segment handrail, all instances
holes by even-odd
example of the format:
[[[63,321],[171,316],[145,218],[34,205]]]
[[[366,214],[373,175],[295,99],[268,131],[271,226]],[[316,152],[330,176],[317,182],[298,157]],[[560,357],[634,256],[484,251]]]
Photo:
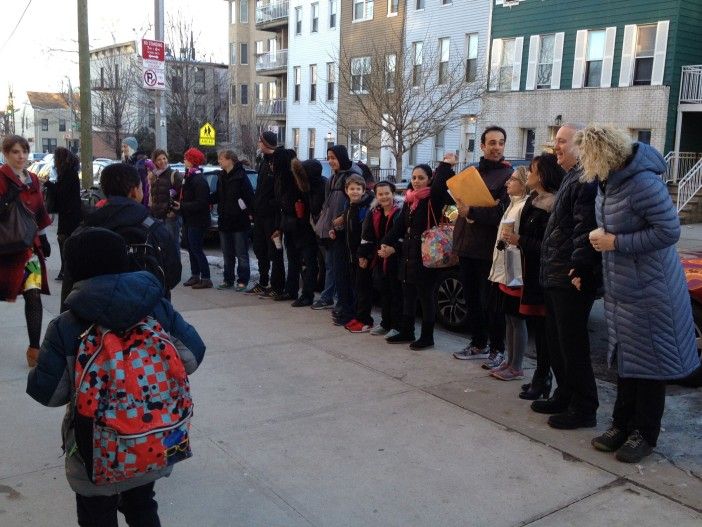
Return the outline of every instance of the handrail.
[[[264,4],[260,3],[257,3],[256,10],[256,24],[264,24],[278,20],[287,19],[289,3],[287,0],[279,0],[273,1]]]
[[[265,52],[256,57],[256,71],[263,71],[281,69],[287,68],[288,56],[288,49],[281,49],[281,50]]]
[[[694,164],[702,157],[702,153],[690,152],[681,152],[669,151],[664,157],[667,167],[666,172],[662,175],[664,182],[678,182],[678,174],[687,174]]]
[[[698,104],[702,103],[702,65],[687,65],[682,67],[682,72],[680,89],[679,102],[684,103]]]
[[[683,209],[702,187],[702,159],[699,159],[694,165],[678,183],[677,194],[677,204],[676,204],[678,213]]]
[[[275,99],[273,100],[269,100],[257,101],[255,109],[256,114],[260,115],[277,116],[286,116],[286,99]]]

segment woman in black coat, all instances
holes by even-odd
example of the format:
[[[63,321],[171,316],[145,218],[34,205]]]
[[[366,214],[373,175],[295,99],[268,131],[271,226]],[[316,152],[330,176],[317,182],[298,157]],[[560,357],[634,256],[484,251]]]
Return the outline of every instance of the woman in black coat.
[[[61,269],[55,280],[63,280],[63,243],[80,224],[82,217],[80,191],[80,181],[78,176],[79,168],[79,159],[69,150],[63,147],[58,147],[54,153],[54,164],[57,175],[55,187],[55,211],[58,215],[57,239],[61,256]]]
[[[397,251],[399,258],[399,277],[403,286],[403,323],[399,333],[387,339],[388,343],[411,342],[410,349],[422,349],[434,346],[433,331],[436,315],[435,305],[436,301],[435,294],[436,270],[424,267],[421,255],[421,236],[424,231],[434,226],[441,216],[444,200],[443,189],[431,186],[432,170],[427,164],[419,164],[412,170],[411,187],[407,192],[402,210],[389,233],[383,238],[378,255],[382,258],[388,258]],[[420,339],[414,340],[414,323],[417,299],[420,303],[422,311],[422,327]]]

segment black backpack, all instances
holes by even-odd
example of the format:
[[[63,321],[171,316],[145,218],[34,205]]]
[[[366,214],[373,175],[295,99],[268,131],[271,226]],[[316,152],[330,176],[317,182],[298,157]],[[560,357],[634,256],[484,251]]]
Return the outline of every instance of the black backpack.
[[[158,278],[165,291],[169,290],[166,278],[165,263],[165,256],[157,238],[156,231],[160,225],[158,221],[150,216],[147,216],[139,225],[125,226],[114,229],[114,231],[122,236],[125,240],[128,246],[131,271],[148,271]]]

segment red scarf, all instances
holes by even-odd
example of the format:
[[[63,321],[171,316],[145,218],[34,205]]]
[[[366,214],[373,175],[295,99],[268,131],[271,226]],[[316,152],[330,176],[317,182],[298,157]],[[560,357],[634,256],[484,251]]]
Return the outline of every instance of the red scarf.
[[[415,211],[419,203],[423,199],[429,197],[431,188],[428,186],[418,190],[408,189],[405,195],[405,200],[410,206],[410,210]]]

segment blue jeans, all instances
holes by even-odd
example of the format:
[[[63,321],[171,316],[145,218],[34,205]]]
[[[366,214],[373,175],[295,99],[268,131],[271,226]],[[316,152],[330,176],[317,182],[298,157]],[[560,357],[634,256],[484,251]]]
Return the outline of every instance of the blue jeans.
[[[182,216],[177,215],[173,218],[164,218],[164,225],[169,233],[170,233],[179,251],[180,251],[180,243],[181,233],[183,222]]]
[[[187,234],[188,244],[188,249],[191,271],[191,276],[199,276],[204,279],[210,279],[210,271],[206,256],[203,248],[204,236],[207,229],[203,227],[186,226],[185,229]]]
[[[325,267],[325,277],[324,288],[320,295],[320,300],[328,304],[332,304],[334,302],[334,298],[336,291],[335,283],[334,262],[331,246],[325,246],[323,248]]]
[[[235,274],[234,270],[235,264],[235,260],[238,261],[237,268],[238,282],[247,285],[250,278],[249,248],[248,235],[246,231],[233,232],[229,231],[224,232],[220,230],[219,234],[224,260],[224,282],[235,283]]]

